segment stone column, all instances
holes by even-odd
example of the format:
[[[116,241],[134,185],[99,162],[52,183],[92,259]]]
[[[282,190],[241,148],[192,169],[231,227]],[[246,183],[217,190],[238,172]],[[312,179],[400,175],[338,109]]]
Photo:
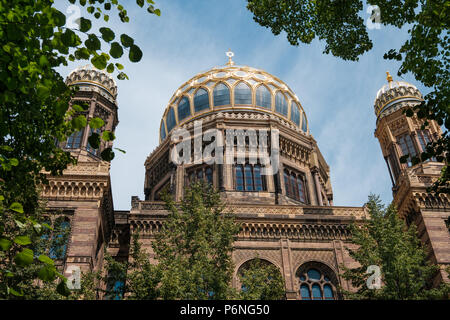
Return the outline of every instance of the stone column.
[[[315,184],[316,189],[316,193],[319,207],[320,206],[323,206],[323,203],[321,191],[321,186],[319,180],[319,175],[318,170],[316,167],[315,170],[313,172]]]

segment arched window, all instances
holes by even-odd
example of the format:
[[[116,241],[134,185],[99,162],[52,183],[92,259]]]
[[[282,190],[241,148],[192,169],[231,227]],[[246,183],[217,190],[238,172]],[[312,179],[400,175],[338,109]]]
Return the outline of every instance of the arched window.
[[[329,267],[322,263],[316,262],[309,262],[300,267],[296,274],[299,282],[301,300],[311,300],[311,298],[315,300],[334,300],[336,296],[335,292],[336,292],[337,279],[333,271]]]
[[[88,152],[94,155],[97,155],[99,151],[99,147],[98,149],[94,149],[90,144],[88,139],[88,141],[86,149]],[[94,129],[90,128],[89,130],[90,132],[89,136],[90,136],[94,133],[98,134],[100,133],[100,129]]]
[[[205,171],[206,179],[206,180],[209,184],[213,184],[213,178],[212,169],[209,167],[207,167]]]
[[[210,108],[209,101],[209,96],[207,90],[200,88],[196,93],[194,97],[194,106],[195,112],[198,112]]]
[[[291,105],[291,121],[292,121],[299,126],[300,124],[300,109],[297,103],[293,101]]]
[[[244,188],[243,169],[241,165],[239,165],[235,167],[236,173],[236,190],[241,191],[245,190],[244,189]]]
[[[264,85],[259,85],[256,91],[256,105],[262,107],[269,109],[271,109],[272,103],[272,98],[270,90]]]
[[[281,92],[279,92],[276,94],[275,101],[275,110],[279,113],[287,117],[288,113],[288,106],[286,98]]]
[[[225,84],[221,83],[219,83],[214,89],[214,106],[218,106],[229,105],[230,103],[230,93],[229,89]]]
[[[410,166],[412,165],[412,157],[416,156],[416,151],[412,140],[410,135],[408,134],[404,134],[396,137],[397,142],[400,146],[401,150],[403,156],[409,155],[407,162],[407,165]]]
[[[69,137],[65,146],[65,148],[73,149],[80,148],[83,134],[83,131],[78,131],[73,133],[69,136]]]
[[[176,124],[174,109],[171,107],[168,112],[166,120],[167,126],[167,131],[170,132]]]
[[[234,92],[234,99],[235,105],[239,105],[244,104],[251,105],[252,103],[252,94],[251,89],[248,85],[243,82],[241,82],[235,87]]]
[[[285,191],[287,196],[303,203],[307,204],[306,191],[306,181],[305,177],[302,173],[289,169],[284,169],[284,175]]]
[[[196,167],[188,169],[186,172],[186,179],[187,177],[186,185],[189,185],[194,182],[197,181],[203,180],[212,185],[213,185],[213,172],[212,167],[208,166],[196,166]]]
[[[180,101],[178,105],[178,120],[179,122],[191,115],[190,105],[189,100],[187,97],[183,97]]]
[[[237,191],[261,191],[266,190],[265,180],[261,173],[261,164],[254,164],[256,165],[247,164],[243,165],[238,163],[235,167],[235,173],[236,185],[235,187]]]
[[[253,170],[254,176],[254,180],[255,190],[258,191],[262,191],[263,189],[263,184],[261,174],[261,168],[258,164],[254,166]]]
[[[253,181],[252,172],[252,168],[251,166],[247,164],[244,168],[245,176],[245,190],[248,191],[253,191]]]
[[[164,140],[166,136],[165,125],[163,119],[161,122],[160,132],[161,140]]]
[[[310,291],[308,285],[304,284],[300,286],[300,291],[302,300],[311,300],[310,293]]]
[[[302,116],[302,131],[306,133],[307,131],[307,121],[305,113],[303,111]]]
[[[45,222],[52,229],[45,228],[39,242],[37,243],[36,254],[46,254],[51,258],[55,260],[64,260],[66,257],[68,243],[71,229],[70,222],[66,216],[60,216],[54,220],[49,218]]]
[[[297,179],[297,184],[299,199],[302,203],[306,203],[305,190],[305,185],[304,176],[298,176]]]

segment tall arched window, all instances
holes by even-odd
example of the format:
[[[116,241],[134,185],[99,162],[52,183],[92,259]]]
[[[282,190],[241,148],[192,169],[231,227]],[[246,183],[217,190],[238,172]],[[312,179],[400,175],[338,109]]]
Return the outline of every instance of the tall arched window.
[[[186,185],[190,185],[192,182],[201,180],[213,185],[213,171],[211,166],[196,166],[196,167],[188,169],[186,172],[186,179],[187,177]]]
[[[296,274],[299,284],[301,299],[304,300],[332,300],[336,299],[336,292],[337,278],[334,273],[329,267],[322,263],[316,262],[309,262],[300,267]]]
[[[251,105],[252,103],[252,94],[250,86],[249,86],[243,82],[241,82],[235,87],[234,92],[234,99],[235,105],[246,104]]]
[[[65,148],[73,149],[80,148],[83,134],[83,131],[78,131],[73,133],[69,136],[69,137],[65,146]]]
[[[230,103],[230,92],[228,86],[222,83],[219,83],[214,89],[214,106],[218,106],[229,105]]]
[[[302,116],[302,131],[306,133],[307,131],[307,121],[305,113],[303,111]]]
[[[236,171],[235,176],[236,174],[236,190],[241,191],[245,190],[244,189],[244,182],[243,173],[243,169],[241,165],[237,165],[235,169]]]
[[[174,109],[171,107],[168,112],[166,120],[167,126],[167,131],[170,132],[176,124]]]
[[[161,140],[164,140],[166,136],[165,125],[163,119],[161,122],[160,132]]]
[[[275,110],[279,113],[287,117],[288,113],[288,106],[286,98],[281,92],[279,92],[276,94],[275,101]]]
[[[202,88],[200,88],[196,93],[194,97],[194,106],[195,112],[198,112],[210,108],[208,91]]]
[[[187,97],[183,97],[180,101],[178,105],[178,120],[179,122],[191,115],[190,105],[189,100]]]
[[[264,177],[261,173],[261,164],[254,164],[256,165],[247,164],[243,165],[238,163],[235,167],[236,191],[261,191],[266,190],[265,181]]]
[[[70,233],[71,228],[69,219],[65,216],[61,216],[54,219],[50,219],[50,217],[44,222],[52,228],[50,229],[44,227],[44,232],[37,244],[36,253],[39,254],[46,254],[51,258],[55,260],[64,260],[66,257]]]
[[[96,155],[99,153],[99,149],[101,148],[95,149],[93,148],[89,142],[89,139],[87,145],[86,149],[88,152],[94,155]],[[98,134],[100,133],[100,129],[95,129],[89,128],[89,132],[90,132],[89,136],[90,136],[94,133]]]
[[[247,164],[244,168],[245,178],[245,190],[248,191],[253,191],[253,183],[252,168],[251,166]]]
[[[297,103],[293,101],[291,105],[291,121],[292,121],[299,126],[300,124],[300,109]]]
[[[256,91],[256,105],[262,107],[269,109],[271,109],[272,103],[272,98],[270,90],[264,85],[259,85]]]
[[[407,165],[410,166],[412,165],[412,159],[416,154],[416,150],[413,143],[411,136],[408,134],[404,134],[396,137],[397,142],[400,146],[401,150],[403,156],[409,155],[407,162]]]
[[[306,190],[306,180],[305,176],[301,173],[290,169],[284,169],[284,175],[285,191],[287,196],[301,202],[305,204],[307,203]]]

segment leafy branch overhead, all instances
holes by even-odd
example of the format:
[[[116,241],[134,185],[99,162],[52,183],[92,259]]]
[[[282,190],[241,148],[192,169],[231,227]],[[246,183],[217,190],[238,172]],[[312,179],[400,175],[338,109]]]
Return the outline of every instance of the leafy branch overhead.
[[[450,48],[449,43],[450,5],[449,1],[415,0],[396,1],[386,0],[368,0],[366,4],[379,6],[382,25],[408,29],[409,37],[400,48],[390,50],[384,54],[383,58],[402,62],[397,75],[412,74],[418,82],[429,88],[429,92],[425,95],[423,103],[407,111],[407,117],[416,116],[424,121],[423,129],[428,126],[430,120],[435,120],[444,130],[442,136],[430,143],[422,154],[413,158],[414,164],[433,158],[447,164],[450,159],[450,82]],[[275,35],[285,32],[290,43],[296,46],[302,43],[309,44],[315,37],[325,42],[324,53],[330,53],[345,60],[358,61],[361,55],[372,49],[373,45],[367,30],[362,0],[252,0],[248,0],[247,8],[253,13],[254,20],[262,26],[270,28]],[[450,172],[446,164],[439,179],[429,191],[450,192]],[[381,29],[379,33],[386,32]]]
[[[27,1],[9,0],[0,2],[0,122],[0,299],[15,297],[25,298],[39,279],[49,286],[58,278],[59,284],[54,289],[61,294],[67,294],[66,279],[56,270],[52,259],[44,254],[37,254],[35,248],[42,233],[48,226],[39,219],[43,209],[39,196],[39,187],[47,183],[45,172],[55,175],[62,174],[69,164],[75,164],[76,160],[68,151],[61,149],[55,141],[66,142],[69,136],[89,126],[94,132],[89,139],[90,147],[98,148],[102,140],[106,142],[113,141],[116,136],[106,128],[105,121],[97,117],[91,118],[86,117],[87,105],[78,102],[70,104],[77,89],[68,87],[56,68],[81,60],[88,60],[97,68],[110,73],[117,72],[117,79],[128,79],[119,60],[127,53],[129,62],[135,63],[142,59],[143,53],[132,37],[107,27],[110,14],[117,14],[122,23],[130,22],[130,18],[123,4],[134,5],[128,1],[108,0],[67,0],[65,4],[84,10],[84,14],[73,23],[64,13],[55,8],[55,1],[45,0]],[[137,0],[135,4],[152,15],[161,15],[151,0]],[[101,159],[111,161],[114,157],[114,150],[109,147],[101,151]],[[96,19],[100,25],[99,30],[92,30]]]

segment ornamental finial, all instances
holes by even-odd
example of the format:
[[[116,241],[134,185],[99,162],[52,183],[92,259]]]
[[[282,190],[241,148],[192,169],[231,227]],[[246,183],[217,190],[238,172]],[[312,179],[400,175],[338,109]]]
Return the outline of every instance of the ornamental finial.
[[[233,62],[232,58],[234,55],[234,53],[229,49],[228,53],[227,51],[226,53],[226,57],[227,55],[229,59],[227,65],[231,66],[234,65],[234,60]]]
[[[387,76],[387,80],[389,83],[393,81],[393,79],[389,72],[390,71],[386,71]]]

